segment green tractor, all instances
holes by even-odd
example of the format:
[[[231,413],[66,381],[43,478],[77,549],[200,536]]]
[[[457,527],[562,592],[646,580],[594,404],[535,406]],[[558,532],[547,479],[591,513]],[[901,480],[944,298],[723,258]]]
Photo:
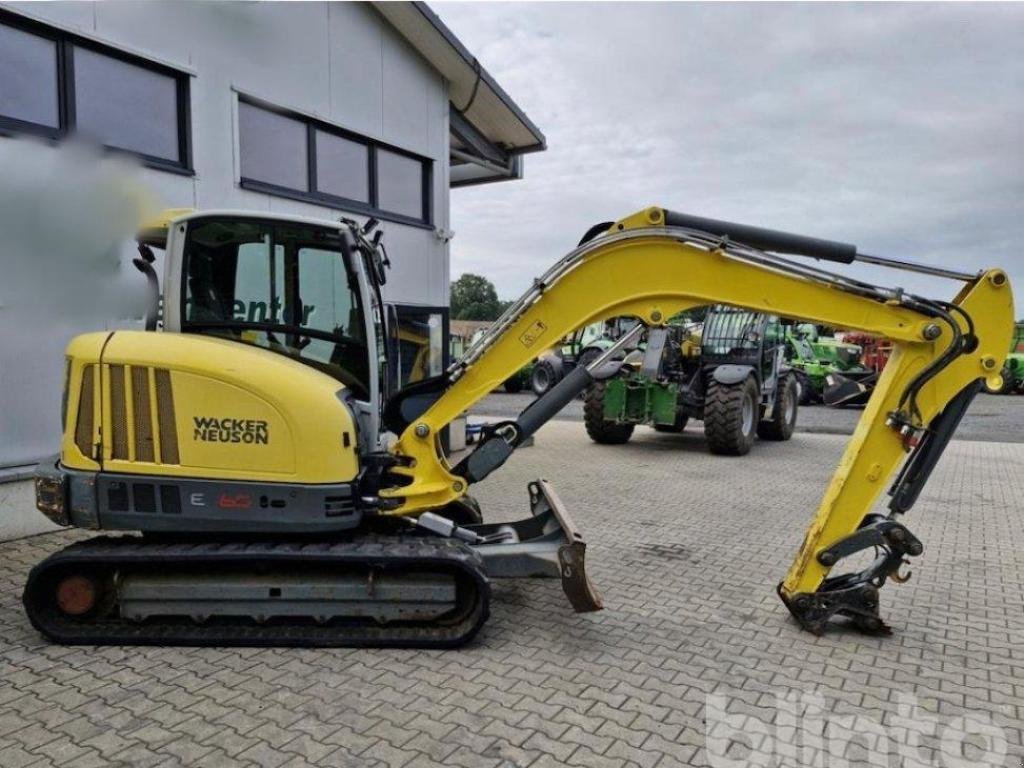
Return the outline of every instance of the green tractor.
[[[787,360],[797,378],[800,405],[806,405],[823,402],[827,405],[857,405],[866,402],[877,379],[877,373],[861,363],[862,347],[830,337],[819,336],[816,325],[804,323],[786,328],[786,348]]]
[[[618,373],[611,378],[595,382],[585,393],[584,417],[587,434],[597,443],[618,444],[628,442],[637,424],[649,425],[659,432],[682,432],[691,418],[703,421],[705,435],[712,454],[743,455],[749,452],[756,436],[770,440],[789,440],[797,419],[798,397],[796,377],[785,361],[785,336],[779,318],[721,305],[709,310],[699,337],[694,326],[675,321],[664,328],[648,328],[646,346],[627,355]]]
[[[1007,394],[1015,392],[1024,393],[1024,320],[1015,324],[1014,333],[1011,343],[1010,350],[1001,372],[1002,385],[995,390],[985,383],[985,391],[991,394]]]

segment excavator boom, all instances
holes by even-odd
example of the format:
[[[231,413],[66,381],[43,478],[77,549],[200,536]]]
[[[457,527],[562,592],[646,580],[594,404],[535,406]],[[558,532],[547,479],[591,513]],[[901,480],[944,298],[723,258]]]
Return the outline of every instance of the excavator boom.
[[[724,303],[791,318],[863,331],[891,339],[895,348],[807,531],[802,546],[779,589],[780,596],[803,626],[818,633],[834,615],[846,616],[866,630],[885,630],[877,611],[877,589],[898,570],[906,557],[920,554],[923,545],[897,520],[912,504],[982,380],[995,378],[1012,329],[1013,296],[1006,274],[999,269],[969,274],[858,254],[854,246],[691,217],[653,207],[613,224],[595,227],[602,235],[585,240],[532,286],[448,374],[450,384],[426,410],[410,419],[393,450],[402,485],[380,492],[393,500],[392,515],[413,515],[450,504],[512,454],[512,450],[599,374],[609,355],[572,375],[527,409],[517,421],[499,425],[457,468],[446,464],[437,442],[439,431],[557,339],[580,326],[614,316],[634,315],[650,326],[662,326],[671,315],[696,306]],[[750,246],[847,263],[858,260],[962,280],[965,287],[949,302],[925,300],[896,289],[880,288],[758,250]],[[880,558],[863,572],[828,578],[841,559],[875,546]],[[905,465],[893,488],[889,516],[871,515],[873,506],[901,464]]]

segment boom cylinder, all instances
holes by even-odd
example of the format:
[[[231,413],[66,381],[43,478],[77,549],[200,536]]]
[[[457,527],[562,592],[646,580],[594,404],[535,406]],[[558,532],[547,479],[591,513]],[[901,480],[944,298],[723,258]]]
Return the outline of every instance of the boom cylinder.
[[[454,470],[455,474],[463,476],[472,483],[480,481],[503,464],[519,445],[560,411],[596,379],[613,375],[618,369],[618,365],[608,363],[618,352],[626,347],[642,334],[645,326],[638,324],[623,336],[599,357],[587,366],[578,365],[551,389],[528,406],[514,422],[501,424],[465,459]]]
[[[806,256],[836,262],[849,264],[857,259],[857,246],[847,243],[810,237],[802,235],[702,217],[673,211],[665,210],[665,225],[697,230],[710,234],[726,237],[755,248],[782,253]]]

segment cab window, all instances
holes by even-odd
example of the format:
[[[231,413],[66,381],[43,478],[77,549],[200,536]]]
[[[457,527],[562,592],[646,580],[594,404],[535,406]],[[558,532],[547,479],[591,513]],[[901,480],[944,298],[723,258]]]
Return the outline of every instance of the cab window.
[[[313,226],[254,221],[210,219],[189,225],[184,252],[183,331],[212,334],[263,347],[289,356],[322,370],[356,391],[359,397],[369,396],[369,358],[357,278],[344,254],[338,232]]]

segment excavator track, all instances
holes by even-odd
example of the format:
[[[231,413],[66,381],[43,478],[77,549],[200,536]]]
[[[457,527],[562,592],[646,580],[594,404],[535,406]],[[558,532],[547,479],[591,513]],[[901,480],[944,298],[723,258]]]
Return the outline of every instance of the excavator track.
[[[364,537],[345,542],[243,542],[221,543],[156,542],[133,536],[93,538],[58,551],[31,570],[22,599],[32,625],[50,639],[63,644],[102,645],[275,646],[451,648],[471,640],[489,616],[490,587],[481,557],[460,541],[425,537]]]

